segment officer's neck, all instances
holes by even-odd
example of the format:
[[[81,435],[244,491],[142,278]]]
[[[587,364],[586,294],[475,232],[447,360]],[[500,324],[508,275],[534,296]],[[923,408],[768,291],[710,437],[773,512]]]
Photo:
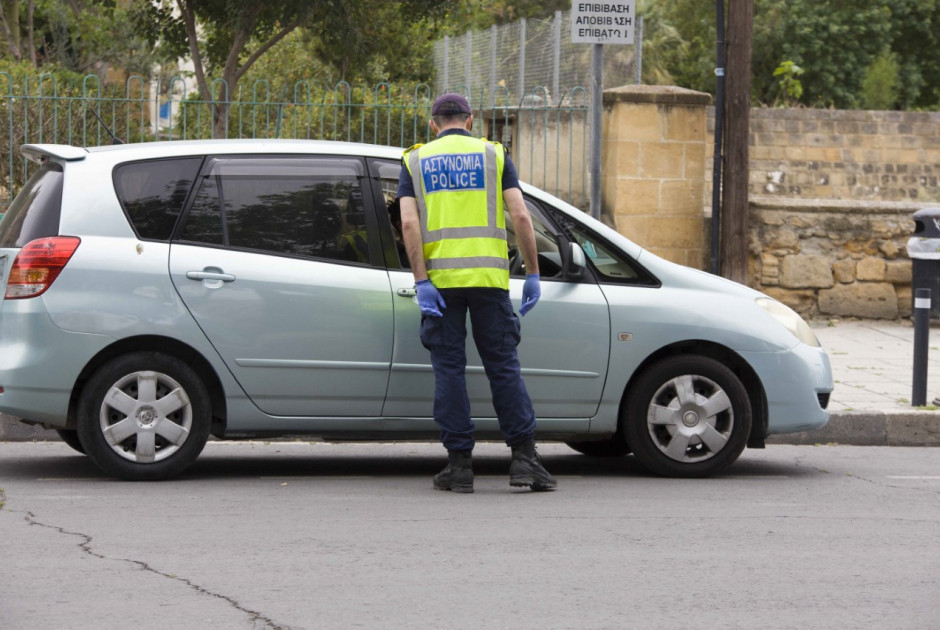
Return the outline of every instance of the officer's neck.
[[[437,137],[439,138],[444,137],[450,135],[470,135],[470,132],[461,126],[453,126],[439,130]]]

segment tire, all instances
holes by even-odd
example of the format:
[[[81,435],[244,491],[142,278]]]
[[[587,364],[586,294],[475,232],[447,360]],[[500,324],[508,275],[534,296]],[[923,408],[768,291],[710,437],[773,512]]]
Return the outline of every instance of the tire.
[[[743,384],[728,367],[711,358],[695,355],[682,355],[663,360],[649,367],[631,387],[627,397],[623,426],[628,442],[640,464],[656,474],[671,477],[707,477],[720,471],[735,461],[744,450],[751,430],[752,418],[749,397]]]
[[[611,438],[600,441],[566,442],[567,446],[584,455],[595,457],[622,457],[630,453],[630,449],[619,434]]]
[[[62,441],[76,451],[84,455],[85,451],[80,441],[76,430],[62,429],[55,429],[56,432]]]
[[[97,466],[107,473],[127,480],[140,481],[168,479],[177,475],[187,468],[201,452],[209,436],[211,413],[208,393],[201,379],[188,365],[172,356],[155,352],[138,352],[120,356],[105,364],[92,375],[82,392],[79,404],[78,436],[85,451]]]

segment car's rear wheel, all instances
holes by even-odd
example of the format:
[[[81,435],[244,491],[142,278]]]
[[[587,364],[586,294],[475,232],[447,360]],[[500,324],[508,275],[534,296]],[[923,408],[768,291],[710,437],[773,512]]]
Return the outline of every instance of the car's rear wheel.
[[[618,432],[618,434],[606,440],[594,441],[566,442],[567,446],[580,453],[588,456],[597,457],[621,457],[630,453],[630,449]]]
[[[76,430],[64,429],[55,429],[56,433],[59,435],[60,439],[70,447],[81,454],[85,454],[85,451],[80,441]]]
[[[209,398],[206,388],[199,376],[185,363],[169,355],[155,352],[139,352],[120,356],[108,362],[96,371],[85,386],[79,404],[78,436],[88,456],[104,471],[127,480],[158,480],[173,477],[190,465],[203,449],[209,435],[211,414]]]
[[[715,474],[735,461],[746,446],[752,420],[748,394],[740,379],[726,366],[711,358],[695,355],[683,355],[665,359],[645,369],[628,393],[623,420],[627,441],[639,462],[652,472],[669,477],[704,477]]]

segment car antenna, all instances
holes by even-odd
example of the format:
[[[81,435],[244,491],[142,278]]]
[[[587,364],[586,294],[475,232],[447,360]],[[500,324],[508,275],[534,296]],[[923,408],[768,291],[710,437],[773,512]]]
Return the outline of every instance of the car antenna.
[[[95,108],[90,109],[98,121],[104,128],[111,138],[111,145],[117,145],[124,144],[124,142],[114,134],[111,130],[103,121],[100,117]]]

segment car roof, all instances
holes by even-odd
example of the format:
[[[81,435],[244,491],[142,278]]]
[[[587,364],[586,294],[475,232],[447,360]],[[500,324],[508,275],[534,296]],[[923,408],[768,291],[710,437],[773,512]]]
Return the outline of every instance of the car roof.
[[[401,157],[403,149],[394,147],[360,143],[318,140],[276,139],[223,139],[219,140],[179,140],[108,145],[86,148],[60,144],[25,144],[20,147],[21,153],[30,160],[40,162],[50,159],[67,162],[84,159],[95,154],[108,154],[112,160],[119,161],[215,153],[238,154],[262,153],[343,155],[396,159]]]

